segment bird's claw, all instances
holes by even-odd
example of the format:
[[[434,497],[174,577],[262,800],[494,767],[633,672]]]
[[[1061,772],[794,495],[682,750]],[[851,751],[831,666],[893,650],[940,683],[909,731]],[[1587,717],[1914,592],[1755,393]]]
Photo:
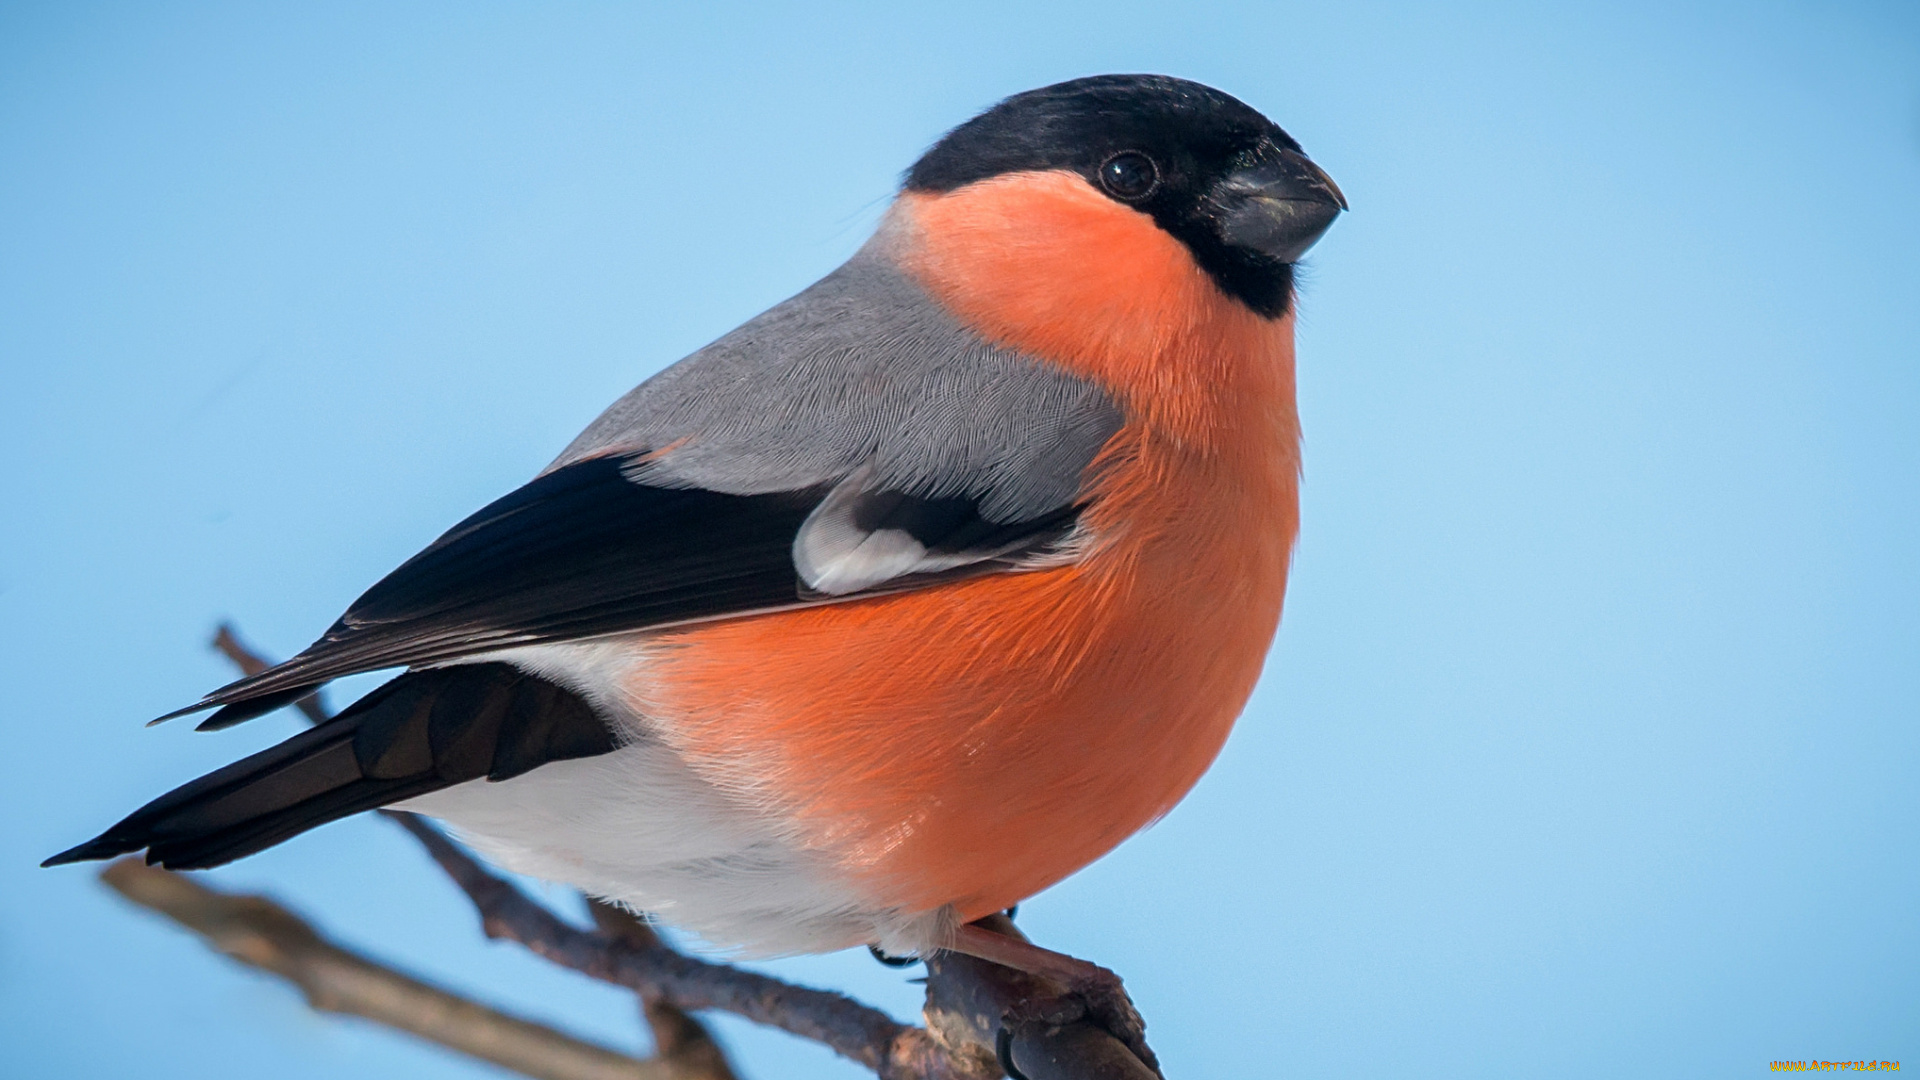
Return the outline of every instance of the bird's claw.
[[[1105,968],[1091,964],[1067,986],[1065,995],[1026,997],[1003,1015],[996,1050],[1002,1069],[1014,1080],[1025,1080],[1012,1063],[1011,1047],[1018,1030],[1029,1025],[1056,1027],[1081,1021],[1092,1023],[1117,1039],[1155,1075],[1162,1075],[1157,1057],[1146,1041],[1144,1020],[1125,991],[1120,976]]]
[[[1150,1069],[1159,1075],[1160,1069],[1156,1056],[1147,1043],[1145,1036],[1145,1022],[1124,988],[1120,977],[1109,969],[1096,967],[1097,974],[1069,988],[1071,992],[1084,1003],[1089,1019],[1119,1040]]]

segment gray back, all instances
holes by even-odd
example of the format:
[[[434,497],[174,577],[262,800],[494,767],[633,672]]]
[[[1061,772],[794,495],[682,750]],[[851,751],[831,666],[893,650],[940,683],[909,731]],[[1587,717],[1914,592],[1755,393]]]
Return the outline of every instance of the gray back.
[[[1033,519],[1074,500],[1087,465],[1123,422],[1120,410],[1097,385],[1049,365],[988,343],[954,320],[892,262],[883,233],[821,281],[649,379],[611,406],[568,447],[550,469],[611,451],[670,450],[644,467],[646,481],[746,495],[835,484],[863,466],[870,467],[860,486],[929,498],[966,497],[976,502],[981,518],[998,523]]]

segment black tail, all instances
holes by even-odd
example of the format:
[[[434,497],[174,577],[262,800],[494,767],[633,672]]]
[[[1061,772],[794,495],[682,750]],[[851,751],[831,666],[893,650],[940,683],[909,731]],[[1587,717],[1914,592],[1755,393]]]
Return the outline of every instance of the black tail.
[[[549,762],[597,755],[617,748],[616,735],[578,695],[503,663],[479,663],[403,674],[376,689],[334,718],[280,744],[195,780],[149,803],[95,839],[47,859],[43,867],[147,850],[146,862],[177,870],[210,868],[252,854],[330,821],[480,777],[499,782]]]

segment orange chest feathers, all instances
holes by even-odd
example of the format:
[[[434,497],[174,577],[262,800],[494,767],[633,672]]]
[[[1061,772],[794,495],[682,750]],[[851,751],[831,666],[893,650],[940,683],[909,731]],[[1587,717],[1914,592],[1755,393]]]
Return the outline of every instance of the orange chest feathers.
[[[1097,464],[1088,554],[1071,567],[974,579],[936,589],[691,628],[663,639],[640,697],[694,767],[780,818],[795,841],[817,852],[879,905],[915,912],[951,905],[966,920],[1003,908],[1070,874],[1169,810],[1212,762],[1252,689],[1277,624],[1297,521],[1298,429],[1294,405],[1291,319],[1265,320],[1218,292],[1174,238],[1070,174],[1040,173],[992,179],[943,196],[905,195],[896,209],[900,260],[947,309],[987,338],[1100,382],[1128,418]]]

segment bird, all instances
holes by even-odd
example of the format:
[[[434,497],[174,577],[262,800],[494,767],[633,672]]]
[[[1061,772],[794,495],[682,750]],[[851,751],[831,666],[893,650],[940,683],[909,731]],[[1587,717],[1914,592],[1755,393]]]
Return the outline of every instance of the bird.
[[[401,670],[327,721],[165,794],[46,866],[137,853],[170,870],[216,867],[378,806],[432,816],[501,868],[573,886],[749,956],[817,953],[864,945],[897,956],[950,948],[1043,973],[1056,955],[972,926],[1063,879],[1169,812],[1209,768],[1252,692],[1278,627],[1298,524],[1300,453],[1293,347],[1296,265],[1348,205],[1338,186],[1281,127],[1227,92],[1168,75],[1083,77],[1007,97],[941,136],[908,170],[869,240],[823,279],[646,380],[607,409],[531,481],[475,512],[371,587],[306,650],[160,719],[216,710],[198,726],[216,730],[271,712],[349,674]]]

